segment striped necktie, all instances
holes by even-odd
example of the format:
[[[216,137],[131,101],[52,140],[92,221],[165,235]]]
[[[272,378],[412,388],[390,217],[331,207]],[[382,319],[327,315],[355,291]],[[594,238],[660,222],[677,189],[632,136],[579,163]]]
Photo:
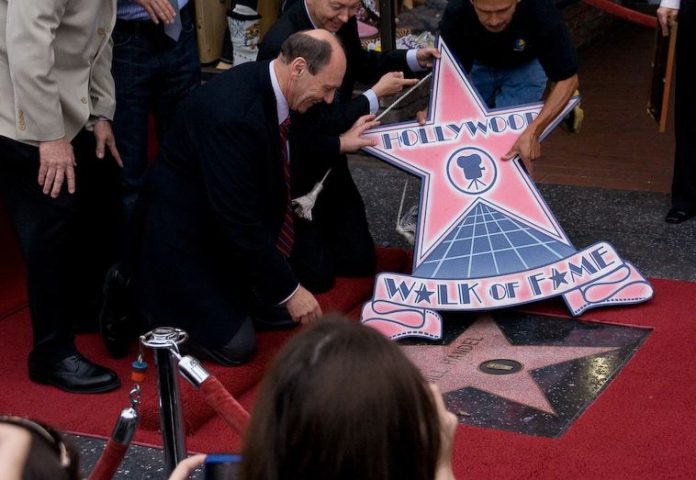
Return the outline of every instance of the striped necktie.
[[[288,148],[288,134],[290,122],[290,116],[280,124],[279,128],[281,147],[281,153],[284,177],[287,193],[287,204],[282,226],[280,232],[276,245],[277,249],[286,257],[289,257],[291,252],[294,241],[293,212],[292,208],[291,189],[290,172]]]

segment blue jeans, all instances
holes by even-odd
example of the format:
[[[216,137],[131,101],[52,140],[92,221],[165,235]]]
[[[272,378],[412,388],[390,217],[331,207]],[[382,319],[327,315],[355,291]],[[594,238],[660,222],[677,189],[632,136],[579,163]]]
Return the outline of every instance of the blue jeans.
[[[172,121],[177,105],[189,92],[200,84],[200,67],[194,27],[188,7],[181,10],[182,29],[181,36],[176,43],[165,36],[160,27],[151,22],[117,21],[112,36],[114,42],[112,68],[116,92],[116,110],[113,125],[117,146],[123,160],[122,182],[125,190],[123,200],[126,217],[130,218],[139,191],[143,184],[147,168],[148,118],[150,111],[154,112],[158,140],[162,140]]]
[[[547,77],[539,61],[536,59],[520,67],[509,69],[492,67],[474,63],[470,73],[470,78],[482,98],[490,108],[503,108],[537,102],[541,100],[547,84]]]

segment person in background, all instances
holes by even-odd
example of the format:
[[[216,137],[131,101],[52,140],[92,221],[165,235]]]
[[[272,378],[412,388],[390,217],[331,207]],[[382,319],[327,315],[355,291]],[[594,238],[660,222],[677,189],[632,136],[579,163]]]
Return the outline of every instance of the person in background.
[[[100,331],[106,347],[112,356],[119,358],[128,353],[128,341],[139,328],[139,319],[134,307],[135,302],[132,284],[133,271],[136,260],[136,245],[142,229],[142,214],[136,206],[148,168],[148,152],[151,141],[149,123],[150,116],[154,116],[157,138],[161,142],[170,126],[179,102],[201,83],[201,70],[193,21],[193,3],[188,0],[118,0],[117,19],[112,36],[114,46],[113,51],[112,73],[115,81],[116,103],[114,127],[124,166],[121,176],[120,254],[103,279],[104,299],[99,317]]]
[[[271,27],[260,44],[258,59],[267,59],[276,56],[283,41],[295,32],[310,29],[321,29],[331,32],[341,41],[346,52],[347,66],[346,74],[333,104],[319,106],[301,115],[293,115],[294,128],[291,138],[291,149],[293,177],[293,199],[308,194],[330,169],[312,212],[311,221],[299,219],[296,226],[296,245],[290,259],[294,269],[307,278],[307,288],[315,294],[330,289],[337,275],[352,277],[368,276],[374,273],[376,260],[374,243],[370,233],[363,201],[349,170],[346,155],[353,147],[341,133],[347,130],[360,116],[378,112],[380,98],[399,93],[404,88],[418,83],[415,78],[405,78],[430,67],[438,52],[432,48],[393,51],[381,53],[363,49],[359,36],[356,16],[359,0],[297,0],[293,3],[286,2],[282,15]],[[354,97],[354,88],[356,80],[373,87]]]
[[[0,415],[0,470],[3,480],[76,480],[81,479],[79,464],[79,454],[70,442],[66,441],[63,435],[47,425],[28,418],[5,415]],[[186,480],[193,471],[203,463],[206,456],[199,454],[186,458],[180,462],[170,476],[168,480]]]
[[[186,348],[198,358],[228,365],[234,365],[247,361],[255,351],[255,326],[286,327],[314,321],[322,312],[317,300],[304,286],[304,278],[289,265],[288,259],[294,243],[294,222],[289,195],[290,173],[287,143],[290,111],[303,112],[319,102],[331,102],[345,72],[345,57],[338,41],[326,31],[312,31],[291,36],[284,44],[278,57],[271,61],[245,63],[220,74],[197,90],[182,103],[148,178],[144,230],[137,276],[143,311],[151,326],[171,325],[182,328],[191,335]],[[349,136],[356,137],[376,123],[368,115],[358,122]]]
[[[261,17],[257,10],[258,0],[237,0],[227,13],[227,23],[232,53],[232,63],[235,65],[256,60],[258,51],[258,44],[260,40],[260,21]],[[229,53],[225,56],[229,59]]]
[[[407,359],[398,346],[370,327],[351,323],[342,318],[329,316],[322,319],[294,337],[281,349],[264,378],[243,444],[241,472],[245,480],[331,479],[336,480],[454,480],[451,462],[453,439],[457,424],[455,415],[447,411],[437,387],[426,383],[418,369]]]
[[[668,35],[670,27],[678,17],[679,26],[676,41],[675,123],[675,147],[674,168],[671,195],[671,207],[665,218],[666,223],[679,224],[696,216],[696,119],[693,112],[696,107],[696,86],[694,82],[696,75],[694,64],[696,57],[696,3],[692,1],[662,0],[656,14],[664,36]]]
[[[113,52],[112,73],[115,81],[116,107],[113,125],[124,166],[122,174],[124,215],[127,221],[131,218],[137,197],[143,185],[148,162],[148,119],[151,112],[154,116],[158,140],[162,140],[170,125],[178,103],[201,83],[200,68],[193,17],[193,3],[188,0],[118,0],[117,19],[112,35],[114,47]]]
[[[46,425],[27,418],[5,415],[0,415],[0,470],[3,480],[76,480],[80,479],[78,452],[74,449],[70,443],[65,441],[62,435]]]
[[[449,0],[440,24],[441,36],[470,77],[480,95],[490,108],[501,108],[541,101],[547,86],[547,80],[553,82],[540,113],[522,134],[502,160],[508,160],[519,154],[528,172],[532,174],[532,161],[538,158],[541,152],[539,137],[546,128],[561,112],[579,86],[577,55],[568,31],[560,14],[551,0]]]
[[[71,393],[95,393],[116,389],[120,383],[115,372],[90,361],[79,353],[74,343],[74,330],[77,324],[90,329],[96,326],[101,282],[109,264],[115,260],[117,244],[113,243],[113,212],[118,210],[118,166],[122,163],[111,127],[115,106],[113,79],[110,72],[111,60],[110,34],[115,20],[116,1],[74,0],[70,1],[36,0],[29,2],[0,0],[0,193],[17,234],[28,273],[27,285],[33,334],[33,347],[28,360],[29,377],[33,382],[49,384]]]

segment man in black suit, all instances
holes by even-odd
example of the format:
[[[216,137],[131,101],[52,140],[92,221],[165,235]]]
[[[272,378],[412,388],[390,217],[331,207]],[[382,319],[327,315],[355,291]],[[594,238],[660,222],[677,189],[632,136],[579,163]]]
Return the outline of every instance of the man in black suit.
[[[696,50],[696,5],[693,1],[663,0],[657,14],[664,35],[668,35],[668,28],[678,15],[679,25],[676,42],[675,128],[675,150],[674,169],[671,196],[672,207],[664,218],[667,223],[678,224],[696,216],[696,117],[694,113],[696,106],[696,87],[694,83]]]
[[[139,276],[143,313],[153,326],[171,325],[185,329],[191,336],[185,348],[200,358],[228,365],[239,364],[249,359],[255,350],[254,323],[275,326],[311,322],[322,312],[314,296],[301,285],[302,278],[293,272],[287,259],[293,243],[293,222],[288,189],[289,177],[286,121],[290,110],[301,112],[320,102],[330,103],[342,80],[345,69],[345,57],[338,41],[326,32],[309,32],[292,36],[284,44],[278,57],[272,61],[246,63],[221,74],[196,91],[182,103],[147,183],[145,191],[147,206]],[[376,124],[364,118],[352,130],[358,134]]]
[[[331,287],[336,275],[351,276],[366,276],[374,273],[375,263],[374,243],[370,234],[363,201],[348,170],[344,138],[340,134],[362,115],[378,112],[380,98],[398,93],[406,86],[415,84],[417,80],[403,77],[428,68],[437,54],[436,49],[398,50],[385,53],[363,50],[360,42],[355,15],[359,4],[359,0],[307,0],[287,3],[286,10],[266,34],[259,48],[258,59],[267,59],[276,56],[282,42],[295,32],[310,29],[321,29],[334,33],[344,45],[347,59],[347,71],[333,106],[322,105],[305,114],[293,116],[294,129],[291,138],[291,148],[293,159],[293,198],[306,194],[332,168],[312,213],[313,221],[298,220],[296,248],[291,258],[294,270],[305,274],[308,279],[307,287],[314,292],[324,291]],[[364,93],[352,98],[355,81],[374,86]]]

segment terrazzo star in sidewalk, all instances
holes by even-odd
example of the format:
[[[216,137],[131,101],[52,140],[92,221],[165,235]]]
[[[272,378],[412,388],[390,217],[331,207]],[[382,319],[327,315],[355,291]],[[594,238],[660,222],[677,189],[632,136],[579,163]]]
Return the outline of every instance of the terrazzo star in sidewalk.
[[[596,347],[533,345],[512,345],[492,318],[485,317],[478,320],[448,345],[438,346],[426,345],[404,346],[405,353],[422,371],[426,379],[437,384],[443,394],[471,387],[536,409],[552,415],[557,415],[553,406],[532,375],[533,371],[544,367],[613,351],[620,347]],[[499,373],[488,373],[484,367],[488,365]]]

